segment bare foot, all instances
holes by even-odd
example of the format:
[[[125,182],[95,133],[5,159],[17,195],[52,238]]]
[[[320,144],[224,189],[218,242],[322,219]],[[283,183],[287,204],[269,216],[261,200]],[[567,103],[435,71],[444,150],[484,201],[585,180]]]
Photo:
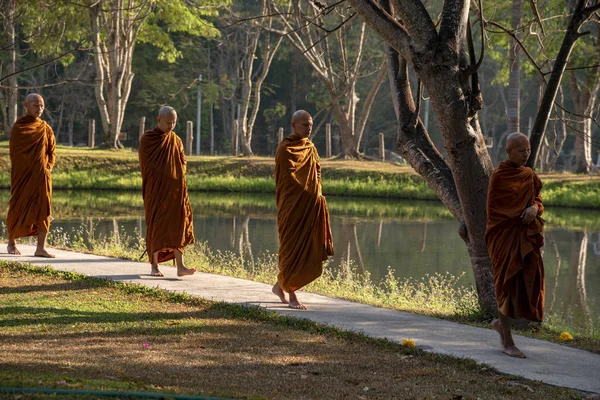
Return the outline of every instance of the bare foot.
[[[307,310],[307,308],[304,304],[299,301],[295,293],[294,292],[290,292],[289,296],[290,298],[289,303],[289,307],[294,309],[303,310]]]
[[[20,251],[19,251],[15,245],[13,245],[9,244],[7,247],[8,254],[21,255]]]
[[[515,346],[509,346],[511,347],[507,347],[503,348],[502,352],[512,357],[519,358],[526,358],[525,354],[524,354]]]
[[[181,265],[177,267],[177,276],[184,276],[193,275],[196,271],[196,269],[192,268],[188,268],[183,265]]]
[[[287,304],[288,302],[285,297],[283,290],[280,287],[278,283],[276,283],[272,288],[272,292],[279,297],[282,303],[286,303]]]
[[[497,331],[500,336],[501,344],[502,348],[503,347],[505,346],[504,341],[504,335],[502,329],[501,324],[499,319],[495,319],[491,322],[491,327],[492,325],[493,329]]]
[[[164,277],[164,275],[158,268],[158,266],[154,266],[154,264],[151,269],[151,276],[160,277]]]
[[[34,256],[39,257],[51,258],[55,258],[55,255],[49,253],[44,249],[39,250],[39,249],[35,251]]]

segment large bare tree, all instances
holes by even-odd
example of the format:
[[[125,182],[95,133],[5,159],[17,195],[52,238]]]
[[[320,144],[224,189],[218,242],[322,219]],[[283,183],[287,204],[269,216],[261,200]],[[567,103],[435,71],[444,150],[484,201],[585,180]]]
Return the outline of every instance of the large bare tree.
[[[386,0],[382,1],[382,8],[375,0],[350,0],[351,4],[375,32],[389,44],[388,70],[394,104],[399,124],[398,135],[399,146],[404,156],[418,173],[422,175],[438,196],[460,222],[459,233],[466,243],[474,273],[477,292],[483,312],[490,315],[496,313],[496,307],[491,264],[484,239],[486,225],[485,214],[487,188],[492,167],[476,113],[481,107],[476,61],[469,45],[468,25],[470,0],[445,0],[440,19],[436,24],[420,0],[393,0],[393,6]],[[419,110],[421,85],[427,90],[441,130],[443,142],[448,156],[447,163],[433,144],[418,115]],[[409,67],[417,74],[419,80],[416,105],[408,78]]]
[[[271,0],[272,7],[280,18],[282,26],[278,29],[269,26],[263,28],[284,36],[300,53],[312,68],[316,76],[326,89],[329,97],[331,109],[338,126],[342,143],[342,155],[346,158],[360,158],[359,148],[374,99],[386,75],[385,65],[370,59],[369,50],[369,32],[364,22],[354,21],[355,14],[350,13],[347,8],[335,5],[327,6],[315,1],[300,0],[290,2],[288,9],[283,9]],[[371,87],[362,102],[358,95],[357,86],[360,79],[370,76],[376,74]]]
[[[272,62],[283,39],[282,35],[276,38],[269,30],[262,30],[259,26],[246,24],[245,35],[246,43],[244,56],[240,65],[241,73],[240,118],[239,125],[242,151],[245,156],[253,155],[251,144],[253,133],[253,129],[260,107],[262,87],[267,76]],[[260,15],[269,15],[270,11],[268,0],[261,0]],[[273,17],[265,17],[264,23],[266,27],[271,28],[273,24]],[[259,53],[260,63],[256,71],[254,65]]]
[[[153,2],[148,0],[101,0],[96,2],[89,9],[92,31],[92,38],[96,76],[95,94],[100,113],[102,125],[105,137],[105,144],[111,147],[120,147],[119,136],[134,74],[132,70],[132,61],[134,48],[137,37],[141,29],[152,10]]]
[[[446,0],[438,21],[434,21],[420,0],[390,0],[381,0],[381,6],[376,0],[348,0],[364,20],[389,44],[389,74],[395,108],[399,124],[398,135],[399,145],[406,159],[436,192],[438,196],[460,222],[459,232],[466,243],[474,273],[481,309],[486,314],[496,313],[490,260],[484,243],[486,194],[492,169],[477,116],[482,103],[477,72],[481,59],[477,60],[473,47],[469,23],[470,0]],[[550,113],[550,106],[554,104],[559,85],[572,45],[579,35],[578,28],[599,6],[595,3],[588,7],[586,0],[579,0],[565,37],[566,43],[558,54],[542,103],[542,108],[536,120],[538,132],[544,132]],[[427,89],[440,126],[445,149],[448,155],[448,164],[432,144],[419,118],[420,92],[415,103],[408,78],[409,66],[419,79],[418,93],[422,84]],[[480,4],[475,10],[479,13],[478,19],[483,23]]]

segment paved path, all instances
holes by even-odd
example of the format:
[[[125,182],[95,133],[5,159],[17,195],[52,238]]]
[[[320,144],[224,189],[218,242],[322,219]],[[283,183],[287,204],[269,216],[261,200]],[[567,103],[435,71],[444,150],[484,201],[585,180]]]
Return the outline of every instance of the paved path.
[[[201,273],[181,279],[177,277],[175,268],[163,267],[164,278],[150,277],[148,264],[73,252],[54,250],[57,259],[45,259],[33,257],[34,246],[19,245],[22,257],[5,254],[6,244],[0,244],[0,259],[25,262],[37,265],[48,265],[58,270],[76,272],[90,276],[140,284],[176,292],[184,292],[207,299],[262,307],[280,314],[296,316],[347,330],[362,332],[372,337],[385,338],[399,342],[410,337],[424,350],[468,358],[490,365],[502,372],[588,392],[600,393],[600,355],[544,341],[518,336],[514,337],[518,347],[529,356],[524,360],[508,357],[499,351],[499,339],[495,331],[455,323],[439,319],[345,301],[308,293],[301,293],[301,298],[311,309],[307,311],[292,310],[282,305],[270,291],[270,285],[223,276]]]

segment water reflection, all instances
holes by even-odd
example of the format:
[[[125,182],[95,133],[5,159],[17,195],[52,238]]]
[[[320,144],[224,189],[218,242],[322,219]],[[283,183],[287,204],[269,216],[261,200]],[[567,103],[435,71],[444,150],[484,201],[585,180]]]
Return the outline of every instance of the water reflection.
[[[456,276],[465,273],[464,284],[473,283],[472,271],[466,248],[456,232],[457,224],[448,212],[439,204],[432,202],[330,198],[328,200],[332,217],[331,222],[336,253],[332,261],[333,266],[352,263],[362,272],[369,272],[376,283],[386,275],[389,266],[398,278],[420,278],[428,274],[449,272]],[[599,325],[600,297],[596,294],[600,288],[600,213],[590,211],[548,209],[546,215],[547,224],[546,243],[543,254],[546,270],[546,313],[560,315],[563,320],[579,321],[589,328]],[[211,249],[236,252],[250,268],[260,267],[255,260],[266,252],[276,253],[278,245],[274,198],[268,195],[229,195],[200,193],[191,195],[196,239],[206,242]],[[117,234],[118,240],[145,234],[142,199],[138,193],[90,192],[55,192],[53,228],[60,227],[66,231],[80,230],[97,238]],[[4,220],[8,201],[8,192],[0,192],[0,219]]]

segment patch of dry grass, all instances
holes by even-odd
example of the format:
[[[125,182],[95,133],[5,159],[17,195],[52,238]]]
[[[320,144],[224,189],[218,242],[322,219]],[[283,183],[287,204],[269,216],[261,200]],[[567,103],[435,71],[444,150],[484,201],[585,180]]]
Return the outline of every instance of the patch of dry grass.
[[[41,272],[12,263],[0,263],[0,378],[2,385],[162,392],[188,394],[210,394],[226,397],[284,399],[432,399],[516,399],[581,398],[572,391],[503,375],[469,361],[423,353],[381,340],[377,340],[258,310],[203,301],[158,291],[80,277],[70,273]]]

